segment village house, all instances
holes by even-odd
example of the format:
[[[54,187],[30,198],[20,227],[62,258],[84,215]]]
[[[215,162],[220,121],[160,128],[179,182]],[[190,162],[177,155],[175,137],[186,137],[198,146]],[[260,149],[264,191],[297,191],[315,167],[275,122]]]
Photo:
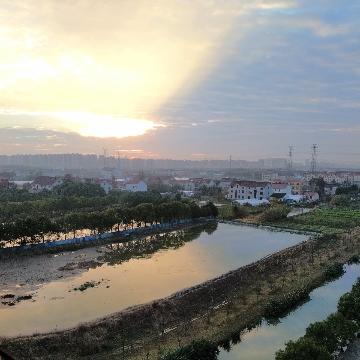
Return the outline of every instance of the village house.
[[[313,192],[309,191],[310,192],[304,192],[303,197],[304,195],[304,200],[311,203],[314,202],[320,201],[319,200],[319,194],[317,192]]]
[[[334,196],[336,193],[337,188],[338,190],[339,185],[335,184],[326,184],[324,188],[324,191],[326,195],[330,196]]]
[[[0,188],[9,188],[10,186],[10,184],[9,179],[4,177],[0,177]]]
[[[241,181],[234,181],[230,186],[226,198],[230,200],[249,200],[253,199],[260,200],[265,200],[269,199],[269,198],[272,193],[271,184],[267,182],[248,181],[244,181],[240,180]]]
[[[302,194],[305,183],[304,180],[300,179],[288,179],[287,182],[292,188],[292,193],[296,195]]]
[[[106,194],[108,194],[113,190],[114,186],[113,184],[114,182],[113,180],[105,179],[99,179],[97,182],[98,185],[103,189]]]
[[[54,177],[46,176],[39,176],[31,183],[29,188],[29,192],[34,193],[39,193],[43,191],[51,191],[56,187],[62,184],[63,183],[63,179]]]
[[[173,181],[173,185],[177,186],[181,189],[185,191],[190,191],[194,192],[195,190],[195,183],[191,180],[188,178],[177,178],[175,177]]]
[[[235,179],[227,178],[222,178],[219,182],[218,186],[221,190],[223,192],[227,192],[228,190],[231,185],[231,184],[234,180]]]
[[[273,199],[276,199],[283,200],[287,198],[293,194],[292,191],[292,186],[286,183],[281,182],[283,183],[277,182],[279,183],[275,183],[271,184],[271,196],[269,196]]]
[[[138,192],[147,192],[148,188],[147,189],[147,184],[142,180],[135,179],[125,183],[125,191]]]

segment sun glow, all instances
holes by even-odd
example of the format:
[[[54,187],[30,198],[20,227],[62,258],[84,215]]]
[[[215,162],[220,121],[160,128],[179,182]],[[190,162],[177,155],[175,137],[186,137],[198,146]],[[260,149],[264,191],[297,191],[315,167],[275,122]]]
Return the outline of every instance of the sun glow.
[[[68,131],[76,131],[83,135],[104,137],[111,136],[119,137],[140,135],[160,125],[146,119],[152,118],[174,95],[182,94],[195,86],[219,63],[222,53],[219,49],[228,38],[233,24],[238,17],[274,2],[276,6],[292,0],[277,1],[273,0],[249,0],[221,3],[220,7],[213,2],[199,0],[187,3],[181,1],[155,0],[151,2],[144,0],[103,1],[99,0],[85,1],[76,0],[69,2],[50,0],[42,2],[42,7],[32,0],[13,0],[9,6],[0,7],[0,107],[21,111],[30,115],[27,120],[30,127],[39,122],[32,114],[37,113],[46,114],[46,119],[41,120],[41,126],[48,129],[63,127]],[[21,120],[12,118],[14,127]]]
[[[121,118],[112,116],[102,115],[97,115],[92,113],[80,112],[58,112],[53,115],[62,120],[62,125],[66,131],[69,128],[84,136],[93,136],[102,138],[109,137],[116,137],[121,138],[131,136],[137,136],[142,135],[148,131],[164,125],[155,124],[155,123],[151,121],[143,119]]]

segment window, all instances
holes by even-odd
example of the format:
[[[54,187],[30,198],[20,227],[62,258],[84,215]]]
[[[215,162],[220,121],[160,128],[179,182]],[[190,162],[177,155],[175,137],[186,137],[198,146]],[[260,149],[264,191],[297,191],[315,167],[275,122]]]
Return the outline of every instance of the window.
[[[261,191],[260,194],[261,197],[263,195],[263,191]]]
[[[249,199],[252,197],[248,196],[248,200]]]
[[[262,200],[264,198],[260,196],[260,200]]]

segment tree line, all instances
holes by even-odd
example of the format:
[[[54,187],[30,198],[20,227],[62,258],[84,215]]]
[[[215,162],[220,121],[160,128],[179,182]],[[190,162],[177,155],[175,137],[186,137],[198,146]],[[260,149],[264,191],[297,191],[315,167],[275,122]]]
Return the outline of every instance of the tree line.
[[[162,223],[173,223],[183,219],[193,219],[202,217],[217,216],[217,208],[211,203],[204,206],[200,207],[194,202],[168,200],[161,203],[141,203],[133,207],[116,206],[97,211],[81,212],[67,212],[61,216],[53,217],[51,214],[31,215],[13,218],[0,224],[0,245],[17,243],[23,245],[44,241],[50,236],[56,234],[73,232],[75,237],[77,230],[88,229],[94,234],[108,231],[117,230],[121,228],[132,228],[135,226],[145,226]]]

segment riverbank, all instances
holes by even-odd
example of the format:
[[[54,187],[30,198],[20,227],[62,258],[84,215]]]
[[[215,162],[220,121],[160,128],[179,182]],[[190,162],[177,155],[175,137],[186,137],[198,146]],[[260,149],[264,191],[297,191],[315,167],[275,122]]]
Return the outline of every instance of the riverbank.
[[[77,359],[81,357],[96,359],[157,359],[159,355],[167,351],[187,344],[196,339],[206,338],[217,343],[227,342],[231,337],[239,337],[239,333],[246,328],[250,328],[262,318],[269,302],[283,295],[306,288],[312,289],[324,283],[326,267],[338,262],[344,263],[354,254],[360,252],[360,234],[358,229],[347,235],[310,240],[281,251],[256,262],[194,287],[179,292],[167,298],[131,308],[91,323],[82,325],[74,329],[43,335],[3,340],[1,345],[16,355],[18,359],[32,358],[41,359]]]
[[[162,249],[179,247],[192,239],[192,233],[196,234],[206,228],[216,227],[216,222],[200,222],[183,224],[167,231],[150,235],[117,239],[116,242],[66,251],[51,253],[43,253],[34,255],[21,253],[3,258],[0,263],[0,308],[18,306],[18,299],[25,301],[38,301],[38,291],[48,284],[58,282],[69,282],[87,272],[91,269],[95,269],[107,264],[115,265],[134,258],[145,257]],[[55,290],[56,295],[48,295],[55,300],[64,295]]]

